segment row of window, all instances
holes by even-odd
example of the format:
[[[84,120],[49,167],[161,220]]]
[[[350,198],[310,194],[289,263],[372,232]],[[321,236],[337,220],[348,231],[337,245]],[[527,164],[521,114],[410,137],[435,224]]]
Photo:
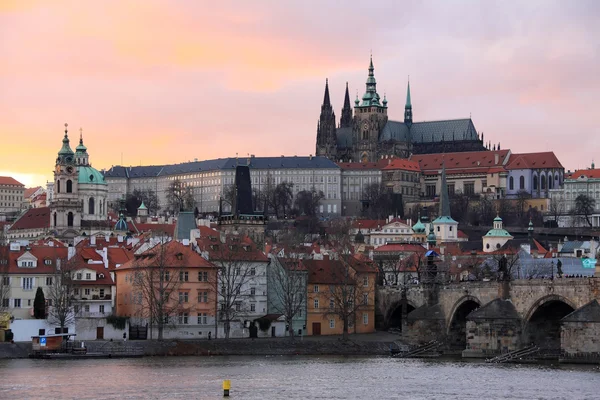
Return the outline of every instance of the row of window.
[[[20,287],[24,290],[31,290],[35,287],[35,283],[36,277],[15,277],[20,280]],[[4,286],[10,286],[12,281],[11,277],[7,276],[2,276],[2,282]],[[53,277],[45,277],[46,286],[52,286],[53,282]]]
[[[362,302],[361,304],[365,306],[369,305],[368,294],[369,293],[364,293],[363,295]],[[320,303],[319,299],[314,299],[313,303],[314,309],[319,309],[320,307]],[[329,302],[329,309],[334,309],[335,307],[335,299],[331,298]],[[349,300],[348,301],[349,305],[349,309],[351,309],[353,305],[353,300],[351,299]]]
[[[362,317],[363,323],[363,325],[368,325],[369,321],[368,313],[363,313]],[[331,318],[333,319],[329,319],[329,328],[331,329],[335,329],[335,319]],[[349,322],[350,327],[352,327],[353,323],[353,322],[351,319]]]
[[[191,321],[191,317],[188,312],[183,312],[178,314],[178,323],[181,324],[189,324]],[[199,313],[196,317],[196,321],[197,325],[207,325],[208,323],[208,314],[206,313]]]

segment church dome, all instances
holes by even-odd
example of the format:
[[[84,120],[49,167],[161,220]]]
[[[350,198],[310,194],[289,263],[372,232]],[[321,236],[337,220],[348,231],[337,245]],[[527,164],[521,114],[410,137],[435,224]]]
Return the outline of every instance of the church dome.
[[[417,223],[413,225],[413,227],[412,228],[415,233],[425,233],[426,229],[425,225],[421,222],[421,218],[419,216],[419,219]]]
[[[125,232],[129,230],[128,229],[127,223],[123,214],[124,213],[121,213],[117,222],[114,228],[115,231],[121,231]]]
[[[364,236],[360,230],[359,230],[355,236],[355,243],[364,243]]]
[[[92,167],[86,166],[79,166],[78,183],[81,184],[91,184],[106,185],[104,177],[99,171]]]

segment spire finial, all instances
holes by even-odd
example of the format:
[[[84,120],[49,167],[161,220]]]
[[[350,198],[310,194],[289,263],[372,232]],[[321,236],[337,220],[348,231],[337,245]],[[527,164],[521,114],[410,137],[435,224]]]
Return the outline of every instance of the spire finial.
[[[66,123],[64,124],[65,128],[65,136],[69,135],[68,134],[68,123]]]

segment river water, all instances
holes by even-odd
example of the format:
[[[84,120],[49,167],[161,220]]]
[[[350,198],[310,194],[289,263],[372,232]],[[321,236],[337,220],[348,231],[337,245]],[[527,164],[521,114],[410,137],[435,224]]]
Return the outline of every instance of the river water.
[[[178,357],[123,359],[51,360],[0,360],[0,399],[222,399],[222,379],[231,379],[231,399],[258,399],[262,400],[295,399],[556,399],[600,399],[600,369],[590,366],[489,365],[484,363],[443,361],[437,360],[395,359],[384,357]]]

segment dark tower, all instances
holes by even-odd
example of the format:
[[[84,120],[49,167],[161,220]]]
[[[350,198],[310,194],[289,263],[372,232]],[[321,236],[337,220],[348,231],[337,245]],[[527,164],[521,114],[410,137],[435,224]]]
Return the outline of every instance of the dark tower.
[[[404,119],[404,123],[410,128],[412,125],[413,120],[412,115],[412,108],[410,90],[410,82],[408,82],[405,108]]]
[[[321,112],[317,129],[317,134],[316,155],[321,156],[325,156],[332,159],[336,159],[336,121],[335,114],[331,105],[328,84],[328,80],[326,80],[325,90],[323,103],[321,107]]]
[[[349,95],[348,84],[346,81],[346,88],[344,101],[344,105],[342,109],[340,121],[340,128],[352,127],[352,110]]]
[[[366,90],[362,98],[362,102],[356,101],[353,124],[353,134],[355,146],[353,148],[354,160],[361,162],[375,162],[378,158],[378,154],[379,134],[387,122],[388,118],[387,113],[387,101],[385,97],[382,103],[376,88],[376,80],[374,74],[374,67],[371,57],[368,71],[369,71],[366,83]]]

